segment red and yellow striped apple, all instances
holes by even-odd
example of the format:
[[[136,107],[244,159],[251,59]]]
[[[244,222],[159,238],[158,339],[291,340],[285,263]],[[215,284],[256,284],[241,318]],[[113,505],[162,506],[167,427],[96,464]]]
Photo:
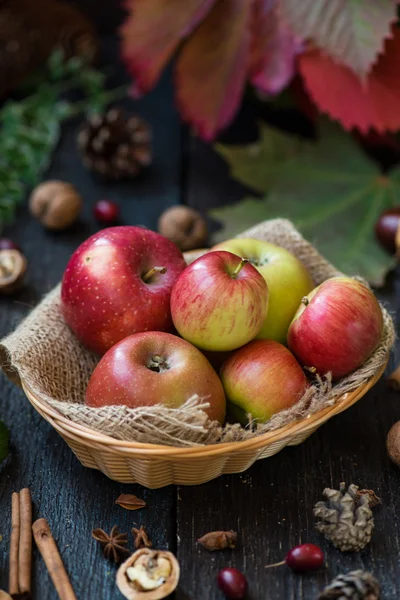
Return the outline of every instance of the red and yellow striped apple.
[[[183,256],[175,244],[157,233],[140,227],[128,226],[120,226],[105,229],[93,235],[80,245],[71,257],[63,277],[61,295],[61,305],[63,316],[80,341],[88,348],[100,354],[125,337],[134,333],[149,330],[171,330],[170,296],[173,284],[186,265]]]
[[[324,282],[304,298],[293,320],[288,333],[288,346],[305,368],[322,375],[330,372],[334,380],[341,378],[357,368],[371,355],[381,340],[383,327],[383,319],[380,305],[372,292],[360,282],[348,277],[335,277]]]
[[[308,385],[307,379],[302,369],[291,352],[286,347],[279,343],[271,340],[255,340],[234,352],[221,368],[220,376],[225,390],[228,404],[228,415],[243,424],[247,423],[247,414],[251,413],[252,417],[261,422],[266,422],[275,414],[294,405],[301,399]]]
[[[266,319],[257,337],[263,339],[272,339],[285,344],[289,327],[292,320],[302,298],[313,289],[314,284],[305,266],[295,256],[285,249],[271,243],[249,238],[235,238],[216,245],[212,250],[225,250],[246,258],[254,265],[267,282],[269,293],[269,304]]]
[[[268,303],[268,289],[265,280],[251,264],[231,253],[223,251],[206,253],[192,263],[181,273],[173,287],[171,297],[171,310],[174,326],[181,336],[203,350],[220,351],[229,351],[244,345],[256,336],[265,320]]]
[[[189,398],[196,394],[210,405],[206,411],[210,419],[223,423],[225,417],[226,403],[224,392],[220,379],[208,361],[199,350],[188,342],[176,336],[163,332],[143,332],[127,337],[112,347],[102,358],[93,371],[86,392],[86,405],[93,407],[116,405],[123,405],[134,408],[159,404],[173,408],[181,407]]]

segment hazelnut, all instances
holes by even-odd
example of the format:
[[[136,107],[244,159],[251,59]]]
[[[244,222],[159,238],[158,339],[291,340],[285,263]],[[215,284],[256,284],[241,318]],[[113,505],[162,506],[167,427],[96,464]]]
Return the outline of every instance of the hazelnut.
[[[0,250],[0,294],[7,294],[15,292],[20,287],[27,268],[27,260],[21,252],[15,249],[11,249],[9,250]]]
[[[400,466],[400,421],[397,421],[392,427],[389,432],[387,436],[387,442],[386,440],[387,447],[387,451],[390,458],[397,466]]]
[[[167,551],[155,550],[151,550],[148,548],[141,548],[132,555],[122,564],[118,570],[116,579],[117,585],[121,593],[129,600],[160,600],[170,595],[176,588],[178,584],[180,573],[179,563],[173,554]]]
[[[208,235],[208,230],[206,222],[199,212],[189,207],[177,205],[167,209],[161,216],[158,222],[158,229],[159,233],[174,242],[180,249],[184,251],[202,247],[206,242]]]
[[[375,234],[377,239],[383,248],[391,255],[395,254],[398,250],[400,243],[400,207],[396,207],[387,210],[382,213],[375,225]]]
[[[29,201],[30,211],[45,227],[51,230],[59,230],[67,228],[75,222],[80,212],[82,204],[82,199],[74,186],[68,183],[56,180],[44,182],[36,187],[32,193]]]

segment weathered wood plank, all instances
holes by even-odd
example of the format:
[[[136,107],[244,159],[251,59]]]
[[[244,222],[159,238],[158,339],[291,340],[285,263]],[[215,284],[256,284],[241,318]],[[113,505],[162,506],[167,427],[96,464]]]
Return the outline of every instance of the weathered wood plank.
[[[62,439],[34,410],[21,391],[0,376],[0,417],[9,425],[12,442],[11,455],[0,469],[0,588],[7,589],[11,493],[28,485],[32,491],[35,517],[46,517],[49,521],[79,599],[94,599],[109,600],[121,597],[115,587],[115,568],[104,559],[96,542],[90,538],[92,529],[98,527],[110,530],[115,523],[123,531],[130,531],[133,524],[144,524],[156,547],[174,547],[175,492],[172,487],[152,492],[136,486],[122,485],[109,480],[99,472],[83,468]],[[0,298],[0,337],[11,331],[28,312],[60,279],[70,254],[87,237],[99,229],[92,216],[92,206],[100,198],[109,198],[120,203],[122,213],[121,222],[125,224],[137,224],[155,228],[159,214],[165,207],[179,202],[181,171],[181,127],[172,102],[168,73],[156,91],[141,102],[126,101],[125,105],[132,111],[137,111],[152,123],[154,134],[154,163],[151,169],[138,180],[122,184],[106,184],[84,170],[76,150],[76,137],[79,120],[66,127],[47,178],[58,178],[74,183],[86,200],[81,222],[69,231],[53,234],[45,231],[28,213],[26,207],[21,208],[17,223],[5,233],[21,244],[29,262],[27,287],[13,298]],[[57,597],[41,559],[35,551],[34,562],[34,597],[41,600],[53,600]],[[113,503],[121,493],[130,492],[144,498],[149,508],[135,512],[126,511]],[[122,67],[117,66],[117,46],[113,40],[105,44],[107,62],[115,66],[114,80],[118,86],[124,78]]]
[[[182,588],[191,592],[187,595],[194,600],[219,600],[222,596],[216,585],[215,579],[219,569],[226,566],[234,566],[244,571],[249,581],[250,597],[256,600],[311,600],[328,581],[339,573],[358,568],[370,569],[381,582],[384,600],[393,600],[400,597],[399,518],[400,499],[399,495],[400,471],[392,465],[386,455],[385,438],[390,426],[400,418],[399,396],[388,391],[382,379],[377,386],[356,405],[321,428],[302,445],[285,450],[274,457],[260,461],[244,474],[227,476],[195,488],[180,487],[178,494],[177,515],[178,556],[182,566]],[[360,554],[342,554],[314,531],[312,508],[321,497],[324,487],[338,486],[341,480],[374,489],[383,500],[383,506],[376,508],[376,530],[371,544]],[[221,204],[232,202],[243,196],[243,188],[231,181],[226,167],[210,148],[197,141],[191,142],[184,200],[202,211]],[[290,547],[306,541],[319,544],[326,552],[327,570],[305,576],[294,575],[286,566],[265,571],[264,565],[282,560]],[[239,531],[239,548],[211,554],[196,544],[196,539],[208,531],[227,528]],[[398,318],[400,307],[400,272],[390,278],[380,295]],[[178,595],[179,600],[187,597]]]

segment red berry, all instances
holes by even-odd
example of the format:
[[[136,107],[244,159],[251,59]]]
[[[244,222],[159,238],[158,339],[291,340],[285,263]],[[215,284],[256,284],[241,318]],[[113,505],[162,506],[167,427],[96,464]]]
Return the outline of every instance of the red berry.
[[[116,221],[119,215],[119,208],[117,204],[111,201],[107,200],[99,200],[94,207],[94,215],[97,220],[101,222],[108,223],[112,223]]]
[[[300,572],[305,571],[310,571],[319,569],[324,563],[324,555],[321,548],[313,544],[305,543],[291,549],[288,553],[285,560],[286,563],[292,570]]]
[[[20,250],[20,247],[15,243],[11,240],[7,238],[0,238],[0,250]]]
[[[225,595],[228,598],[232,600],[240,600],[245,597],[247,589],[247,581],[244,575],[238,570],[234,568],[224,568],[218,573],[217,580],[218,586]]]

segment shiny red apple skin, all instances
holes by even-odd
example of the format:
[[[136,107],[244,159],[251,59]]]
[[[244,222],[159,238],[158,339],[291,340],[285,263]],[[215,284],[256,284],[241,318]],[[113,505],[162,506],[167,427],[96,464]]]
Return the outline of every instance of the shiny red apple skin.
[[[200,351],[187,341],[166,332],[143,332],[127,337],[112,347],[101,359],[93,371],[86,392],[86,405],[93,407],[113,405],[123,405],[134,408],[159,404],[174,408],[180,407],[195,394],[210,403],[210,407],[205,410],[211,419],[224,423],[226,404],[225,396],[221,381],[209,362]],[[157,364],[161,364],[160,372],[151,369],[150,365],[154,369]]]
[[[331,372],[333,380],[340,379],[359,367],[373,352],[381,340],[383,328],[383,318],[381,308],[373,293],[362,283],[347,277],[338,277],[327,280],[310,293],[295,315],[288,333],[288,346],[303,366],[314,370],[321,375]]]
[[[230,415],[243,424],[247,423],[247,414],[251,413],[252,417],[262,422],[266,422],[275,414],[294,405],[300,400],[307,388],[308,382],[304,372],[292,353],[284,345],[272,340],[254,340],[234,352],[221,368],[220,375],[225,391]]]
[[[170,310],[170,297],[173,284],[186,265],[180,250],[171,241],[152,231],[144,228],[131,226],[121,226],[104,229],[87,239],[73,254],[68,264],[63,277],[61,295],[61,305],[63,316],[80,341],[88,348],[99,354],[103,354],[114,344],[131,334],[148,330],[172,330],[172,322]],[[145,283],[141,277],[154,266],[164,266],[167,270],[165,274],[158,273]]]
[[[268,303],[268,288],[263,276],[248,262],[244,263],[238,256],[226,251],[216,251],[205,254],[189,265],[176,281],[171,294],[171,309],[174,326],[180,335],[202,350],[217,351],[230,351],[245,344],[256,336],[265,321]]]

